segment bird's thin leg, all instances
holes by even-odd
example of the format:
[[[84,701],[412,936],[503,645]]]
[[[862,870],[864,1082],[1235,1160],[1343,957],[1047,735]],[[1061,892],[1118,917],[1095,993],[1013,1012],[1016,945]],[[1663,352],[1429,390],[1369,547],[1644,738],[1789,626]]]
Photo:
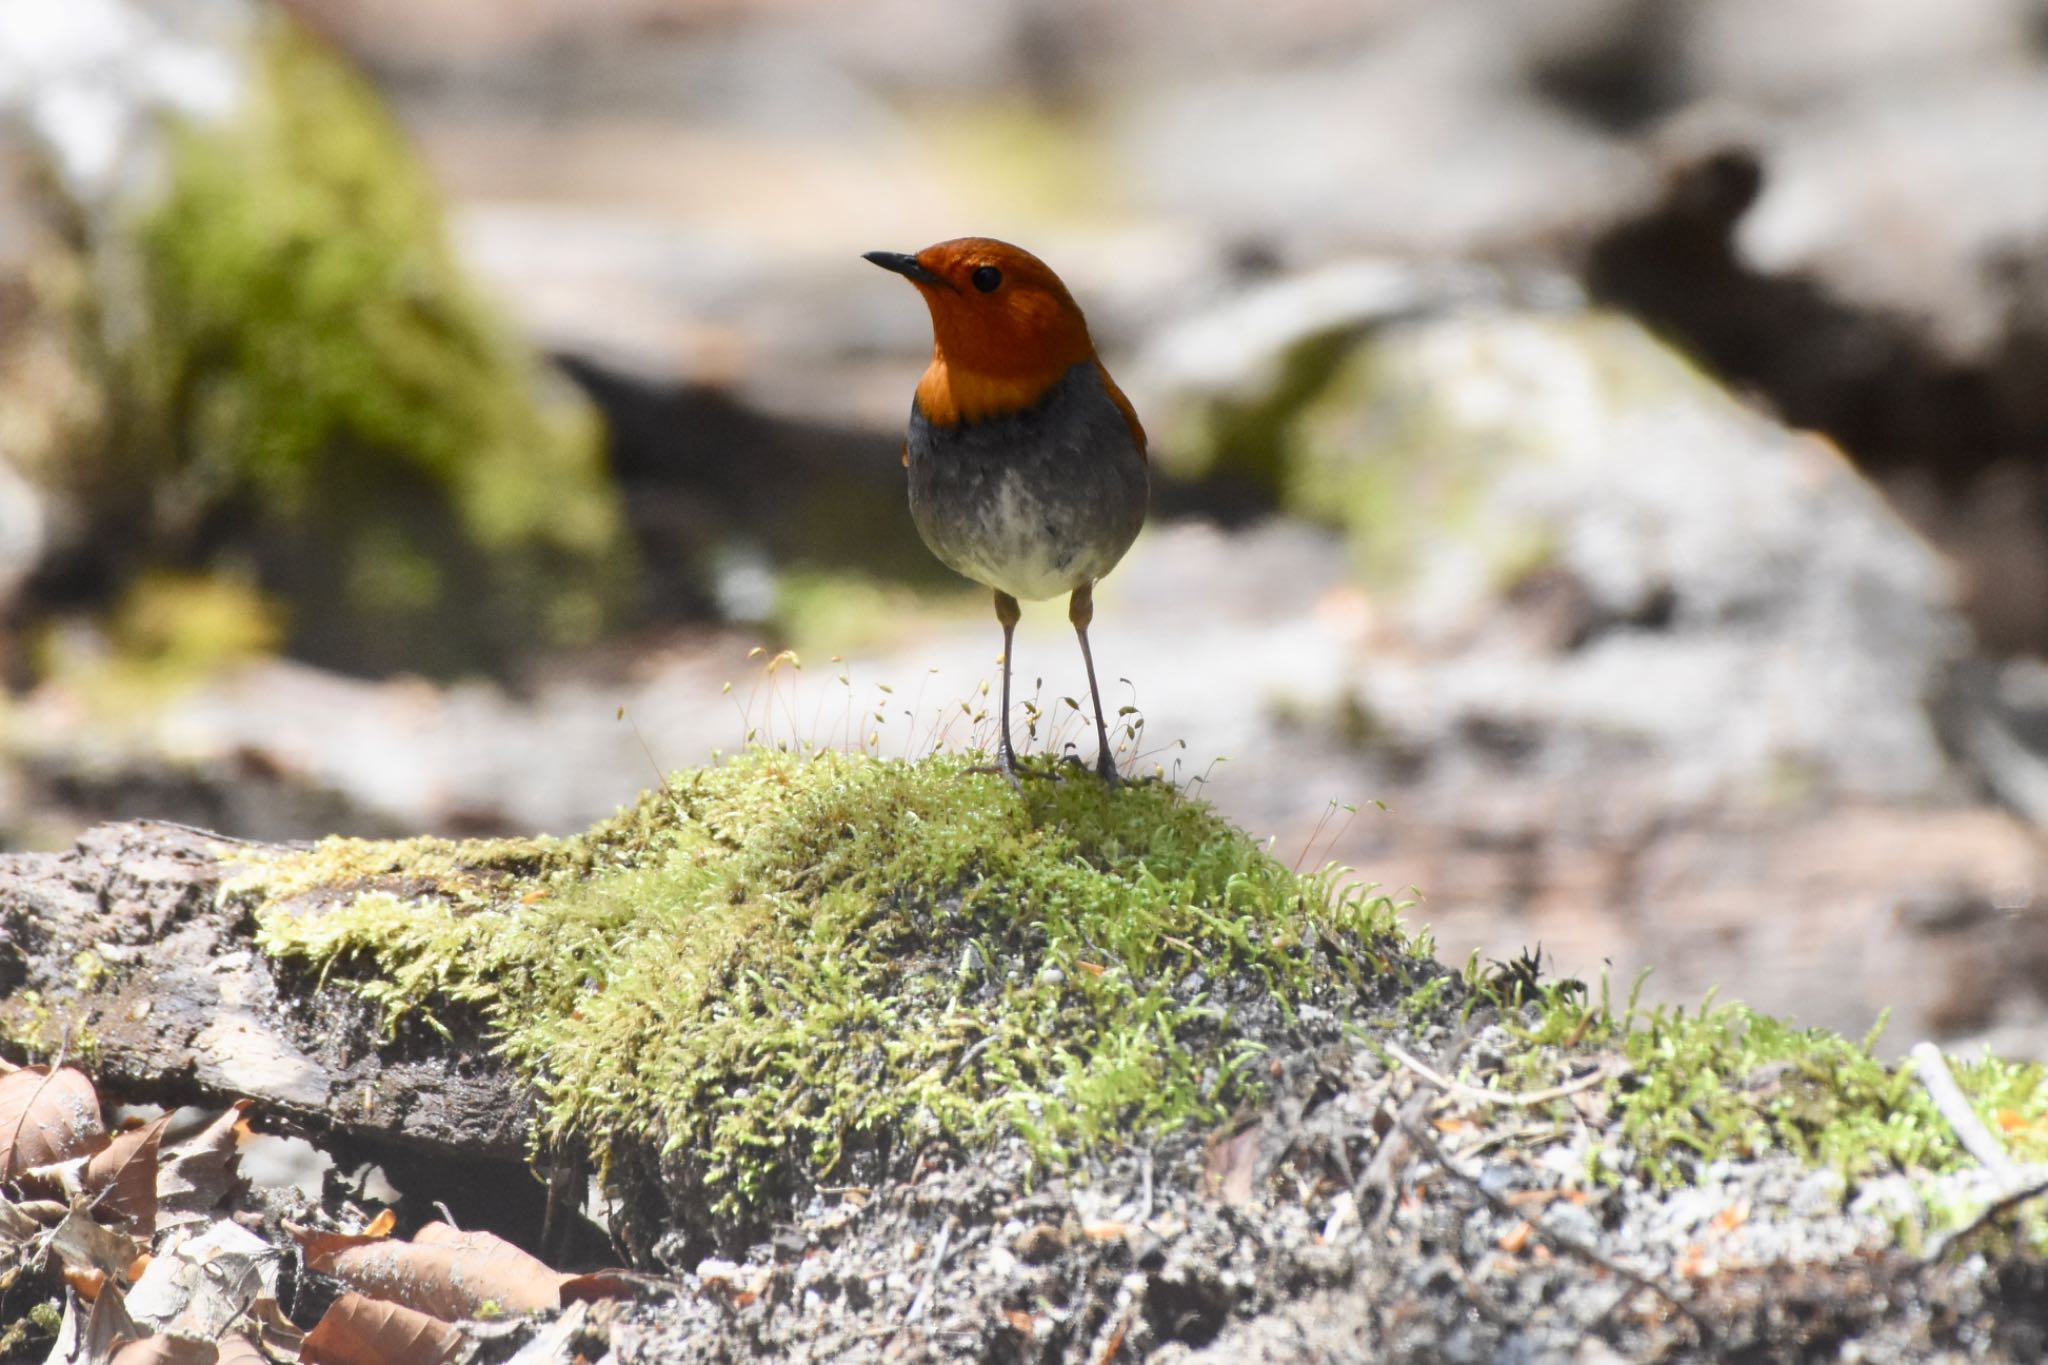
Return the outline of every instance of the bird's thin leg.
[[[1014,630],[1021,614],[1019,604],[1014,597],[997,590],[994,595],[997,616],[1004,633],[999,723],[1000,737],[996,764],[970,768],[965,771],[976,773],[1001,773],[1020,794],[1021,786],[1010,734],[1009,724],[1011,660]]]
[[[1010,733],[1011,680],[1014,631],[1021,614],[1019,603],[1014,597],[996,589],[994,596],[996,613],[1003,630],[1004,640],[1000,697],[1000,743],[998,766],[1014,787],[1018,785],[1014,750]]]
[[[994,595],[997,615],[1004,632],[1004,644],[1000,698],[1000,737],[996,763],[965,769],[970,773],[1000,773],[1021,793],[1021,776],[1028,776],[1056,781],[1062,780],[1058,774],[1024,770],[1017,763],[1010,730],[1010,709],[1011,657],[1015,628],[1022,614],[1016,598],[997,590]]]
[[[1087,675],[1098,735],[1099,748],[1096,769],[1099,777],[1110,786],[1118,785],[1120,780],[1113,757],[1087,634],[1093,615],[1092,584],[1085,584],[1073,592],[1070,599],[1069,619],[1076,629]]]

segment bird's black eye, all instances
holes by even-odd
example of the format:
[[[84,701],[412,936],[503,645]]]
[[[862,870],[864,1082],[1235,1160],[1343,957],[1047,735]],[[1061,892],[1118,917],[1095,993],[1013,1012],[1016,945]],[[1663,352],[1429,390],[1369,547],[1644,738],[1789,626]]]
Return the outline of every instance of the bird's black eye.
[[[975,288],[984,293],[992,292],[1001,286],[1002,280],[1002,273],[996,266],[984,265],[974,270],[970,278]]]

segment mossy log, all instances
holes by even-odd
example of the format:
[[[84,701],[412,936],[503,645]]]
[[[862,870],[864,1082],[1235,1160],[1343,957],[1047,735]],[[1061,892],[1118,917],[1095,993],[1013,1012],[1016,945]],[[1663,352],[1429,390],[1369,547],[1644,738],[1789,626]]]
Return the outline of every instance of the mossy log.
[[[513,1078],[480,1041],[457,1036],[429,1047],[407,1037],[381,1044],[373,1009],[342,992],[295,990],[280,967],[253,946],[254,918],[247,907],[221,893],[252,856],[283,850],[241,843],[169,823],[137,822],[96,827],[67,852],[0,855],[0,1043],[11,1056],[65,1054],[86,1064],[111,1095],[171,1105],[253,1099],[271,1126],[302,1126],[380,1147],[410,1148],[422,1156],[517,1161],[525,1156],[528,1107],[516,1101]]]

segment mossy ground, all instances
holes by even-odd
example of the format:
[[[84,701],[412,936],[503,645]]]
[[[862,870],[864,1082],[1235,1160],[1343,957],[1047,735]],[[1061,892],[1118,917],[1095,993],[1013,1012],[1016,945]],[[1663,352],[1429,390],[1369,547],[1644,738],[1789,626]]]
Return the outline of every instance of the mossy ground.
[[[1486,979],[1470,968],[1465,975],[1477,998],[1491,1002],[1526,1049],[1511,1056],[1496,1077],[1502,1090],[1537,1090],[1567,1077],[1589,1055],[1603,1055],[1627,1069],[1600,1089],[1594,1117],[1606,1133],[1589,1151],[1588,1179],[1599,1184],[1638,1180],[1668,1189],[1689,1182],[1706,1164],[1784,1152],[1841,1174],[1848,1190],[1864,1179],[1895,1174],[1936,1177],[1975,1165],[1910,1064],[1885,1062],[1876,1054],[1883,1023],[1860,1041],[1759,1013],[1738,1003],[1640,1009],[1634,995],[1620,1008],[1573,981],[1538,983],[1525,969]],[[1958,1086],[2015,1163],[2048,1163],[2048,1065],[1984,1055],[1949,1060]],[[1908,1240],[1969,1220],[1976,1208],[1933,1209],[1928,1227],[1901,1227]],[[2048,1254],[2048,1215],[2026,1213],[2025,1233],[2035,1249]],[[1573,1103],[1562,1099],[1550,1107],[1559,1117],[1573,1113]]]
[[[1644,1013],[1524,969],[1447,974],[1399,930],[1389,901],[1331,874],[1300,876],[1200,803],[1157,781],[1107,791],[1089,778],[1027,782],[1022,797],[949,755],[913,762],[754,750],[722,766],[682,772],[621,815],[572,840],[378,844],[339,840],[269,858],[232,891],[257,898],[261,945],[379,1003],[390,1027],[444,1027],[480,1016],[538,1095],[542,1140],[653,1163],[715,1221],[756,1228],[818,1182],[857,1183],[932,1141],[966,1147],[1019,1137],[1051,1165],[1102,1146],[1215,1122],[1259,1098],[1267,1049],[1309,1051],[1442,1024],[1479,1008],[1496,1013],[1518,1045],[1471,1080],[1510,1089],[1549,1085],[1602,1058],[1619,1073],[1590,1095],[1554,1101],[1557,1117],[1602,1131],[1587,1180],[1680,1183],[1707,1161],[1785,1150],[1854,1178],[1888,1172],[1939,1174],[1969,1161],[1909,1071],[1879,1061],[1868,1046],[1729,1007]],[[2048,1159],[2048,1069],[1989,1060],[1958,1066],[1958,1079],[2019,1160]]]
[[[1216,1120],[1258,1092],[1256,1015],[1266,1029],[1310,1001],[1330,1004],[1403,967],[1430,969],[1395,935],[1393,906],[1367,890],[1296,875],[1202,805],[1155,781],[1108,791],[1088,777],[1028,781],[1023,795],[947,756],[916,763],[755,751],[724,766],[685,772],[614,820],[573,841],[469,848],[424,841],[400,847],[334,841],[262,867],[244,887],[266,897],[260,940],[271,953],[312,963],[383,1005],[390,1020],[432,1023],[451,1006],[481,1009],[541,1098],[544,1137],[608,1152],[618,1143],[653,1144],[691,1169],[719,1217],[741,1217],[877,1153],[943,1138],[967,1145],[1019,1133],[1049,1162],[1104,1141]],[[317,914],[294,910],[295,897],[336,884],[371,888]]]

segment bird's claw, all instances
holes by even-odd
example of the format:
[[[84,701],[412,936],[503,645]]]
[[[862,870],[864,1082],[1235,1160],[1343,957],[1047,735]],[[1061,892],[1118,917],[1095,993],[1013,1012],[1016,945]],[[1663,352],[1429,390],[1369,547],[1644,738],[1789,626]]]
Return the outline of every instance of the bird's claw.
[[[982,764],[970,766],[961,771],[966,775],[999,775],[1005,778],[1016,792],[1021,795],[1022,789],[1018,770],[1013,762],[1006,760],[991,764]]]
[[[1094,774],[1104,786],[1113,790],[1123,785],[1125,781],[1108,751],[1103,750],[1093,767]],[[1062,764],[1084,771],[1087,767],[1076,753],[1068,753],[1061,760]]]

